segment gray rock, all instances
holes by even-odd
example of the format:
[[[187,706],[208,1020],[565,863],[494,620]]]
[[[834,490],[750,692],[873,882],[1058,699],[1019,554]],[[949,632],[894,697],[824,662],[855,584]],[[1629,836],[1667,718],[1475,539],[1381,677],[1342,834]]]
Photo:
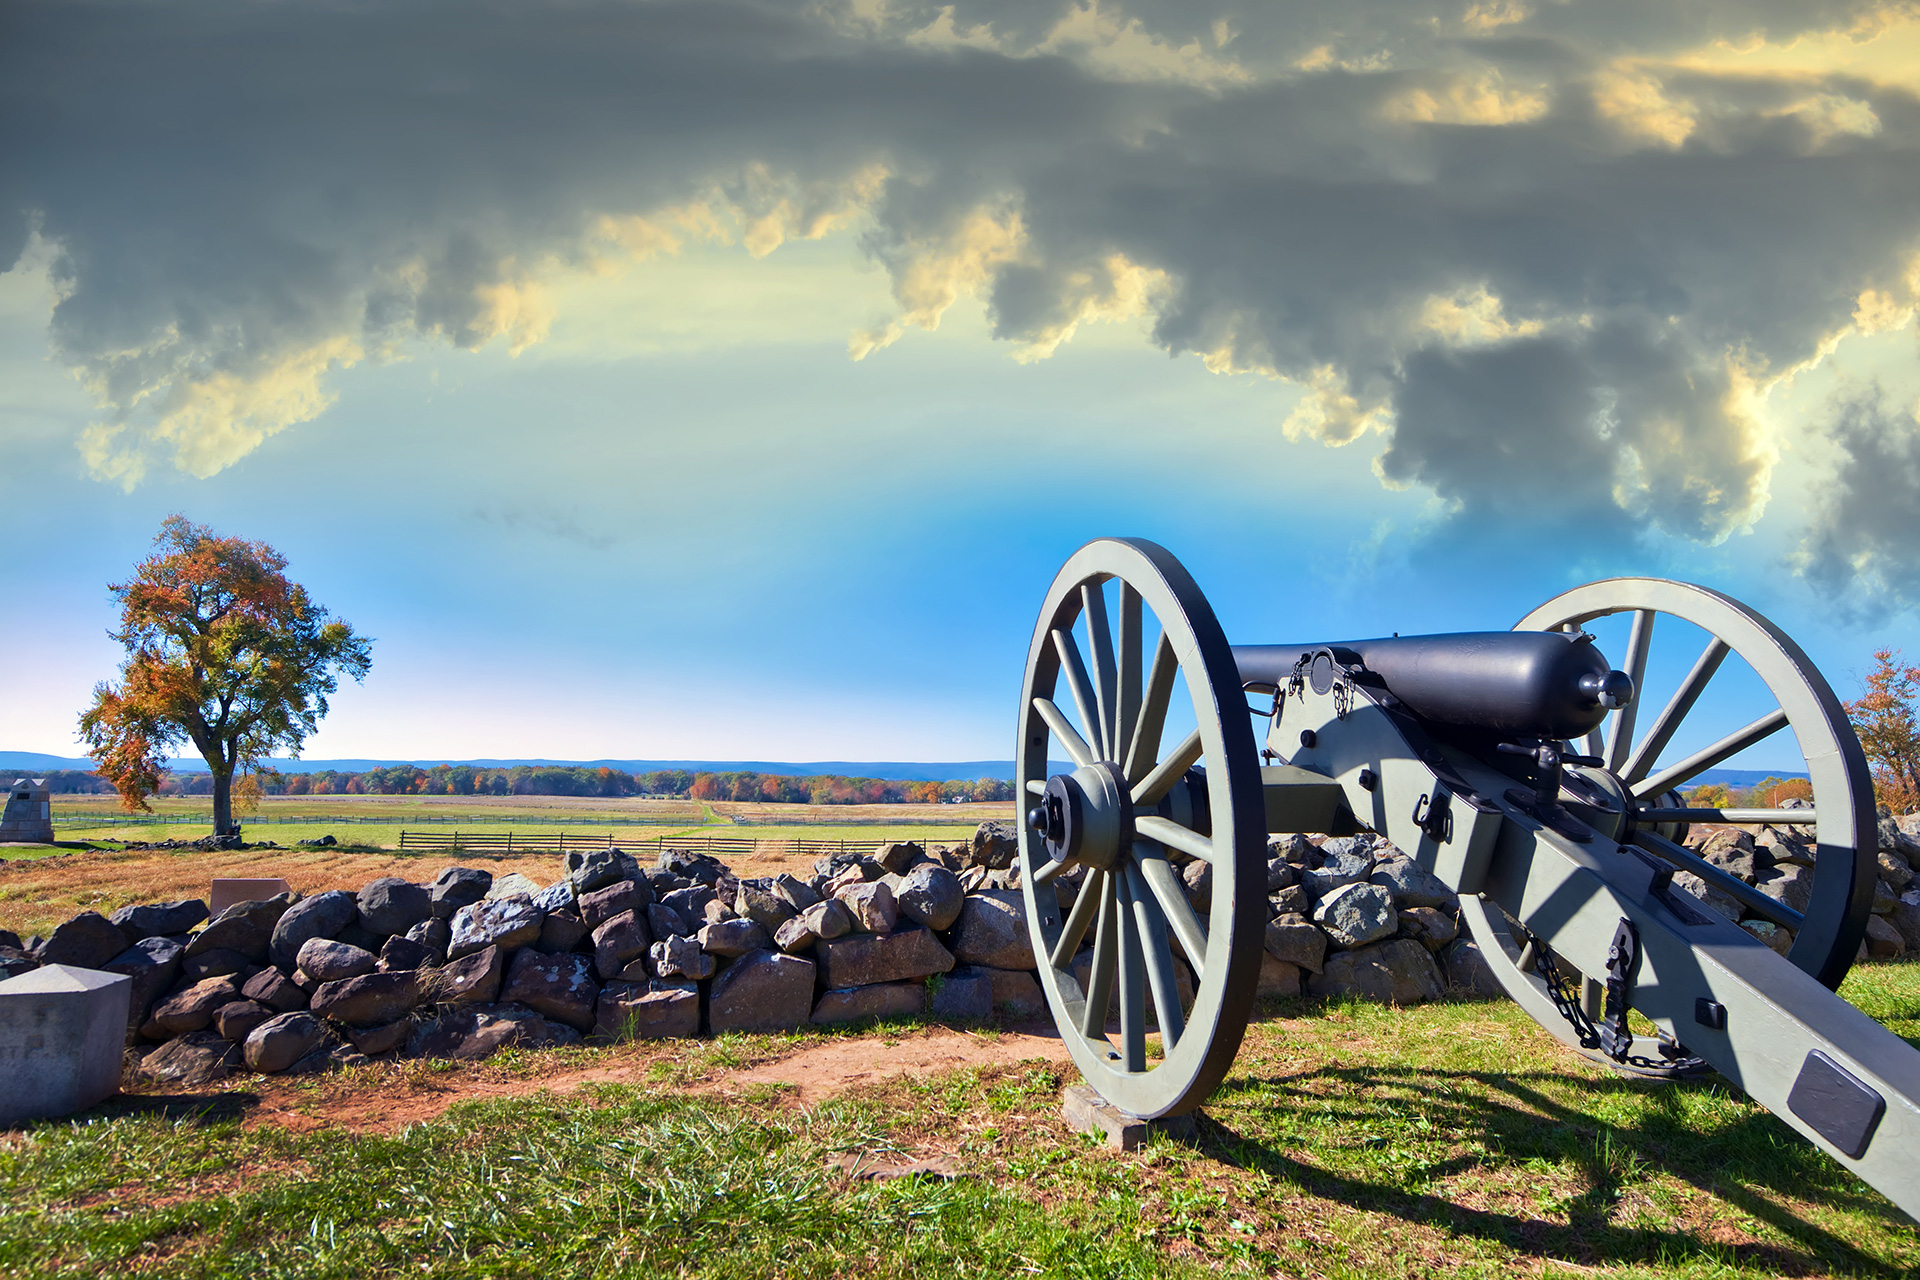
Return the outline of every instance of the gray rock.
[[[739,957],[754,951],[768,948],[771,944],[768,930],[757,921],[737,917],[732,919],[706,925],[699,932],[696,939],[701,949],[712,955],[723,957]]]
[[[888,873],[903,873],[926,856],[923,847],[915,842],[893,842],[880,845],[872,856]]]
[[[968,895],[953,931],[951,946],[955,959],[963,963],[983,965],[991,968],[1033,970],[1036,964],[1024,911],[1024,899],[1022,893],[1006,890],[989,890]]]
[[[968,864],[996,870],[1008,868],[1014,864],[1018,854],[1017,829],[1012,823],[1003,821],[990,821],[980,823],[971,841]]]
[[[198,932],[187,945],[186,954],[189,958],[206,951],[220,949],[238,952],[254,963],[267,962],[271,943],[277,923],[296,901],[291,893],[257,902],[237,903],[223,911]]]
[[[1920,903],[1908,902],[1903,895],[1887,918],[1900,934],[1908,951],[1920,950]]]
[[[566,854],[564,860],[565,871],[577,894],[582,895],[621,883],[645,883],[638,862],[620,849],[597,849],[583,852],[579,851]],[[644,901],[620,909],[630,910],[646,905]]]
[[[1458,926],[1451,915],[1430,907],[1415,907],[1402,910],[1399,914],[1398,935],[1418,942],[1431,952],[1438,952],[1458,936]]]
[[[180,968],[181,977],[191,983],[218,976],[238,975],[241,982],[258,970],[259,966],[250,963],[247,957],[239,952],[225,949],[214,949],[195,954],[183,952]]]
[[[348,1027],[343,1030],[344,1035],[357,1051],[368,1056],[376,1056],[398,1050],[406,1044],[415,1028],[415,1021],[410,1015],[384,1024],[366,1027]]]
[[[1432,908],[1451,913],[1458,910],[1458,896],[1442,881],[1408,858],[1377,862],[1368,882],[1388,889],[1396,906],[1404,910],[1410,908]]]
[[[1782,957],[1787,955],[1794,939],[1793,933],[1768,921],[1751,920],[1741,922],[1740,927],[1748,931]]]
[[[700,1028],[700,1002],[698,985],[692,982],[655,979],[644,983],[611,983],[602,988],[596,1007],[595,1033],[615,1040],[696,1037]]]
[[[1322,969],[1327,946],[1327,936],[1303,915],[1291,913],[1281,915],[1268,924],[1265,935],[1265,950],[1276,959],[1316,973]]]
[[[1445,988],[1439,969],[1432,955],[1415,941],[1395,940],[1330,954],[1323,971],[1308,980],[1308,990],[1315,995],[1330,996],[1350,995],[1397,1005],[1408,1005],[1440,998]]]
[[[314,1014],[338,1022],[367,1026],[390,1022],[404,1015],[422,1000],[430,981],[430,971],[403,970],[384,973],[373,972],[323,983],[312,992],[309,1010]]]
[[[851,988],[826,990],[815,1005],[810,1021],[817,1025],[830,1025],[857,1021],[868,1018],[915,1017],[923,1013],[928,1005],[925,982],[906,981]],[[980,983],[990,993],[991,984]]]
[[[857,930],[873,933],[890,933],[898,920],[899,912],[891,889],[882,880],[850,886],[840,891],[836,896],[849,913]]]
[[[244,1044],[244,1055],[247,1065],[255,1071],[272,1074],[285,1071],[316,1051],[329,1047],[332,1042],[326,1026],[309,1012],[292,1012],[278,1015],[257,1027],[248,1036]]]
[[[1398,928],[1398,914],[1389,891],[1384,887],[1368,883],[1349,883],[1330,892],[1320,903],[1314,914],[1314,919],[1337,947],[1352,948],[1360,947],[1392,936]]]
[[[434,964],[444,962],[451,939],[451,926],[448,920],[435,917],[408,930],[405,936],[408,940],[424,945],[434,954]]]
[[[708,1001],[708,1024],[714,1035],[732,1031],[773,1031],[789,1029],[804,1024],[811,1009],[816,969],[813,961],[764,950],[741,957],[713,982]]]
[[[1263,951],[1261,958],[1261,974],[1256,991],[1257,998],[1295,997],[1301,994],[1303,981],[1301,967],[1282,961]]]
[[[240,992],[243,997],[256,1001],[278,1012],[290,1012],[305,1009],[309,1002],[309,995],[286,975],[275,969],[268,968],[253,976],[242,985]]]
[[[690,922],[694,924],[697,933],[699,928],[705,925],[743,918],[733,911],[724,901],[717,898],[707,903],[703,911],[702,919]]]
[[[1884,879],[1876,879],[1870,910],[1874,915],[1883,915],[1891,912],[1897,901],[1895,893]]]
[[[139,1075],[162,1084],[193,1086],[211,1084],[228,1077],[242,1060],[240,1047],[212,1032],[195,1032],[169,1041],[144,1057],[139,1064]]]
[[[782,873],[774,878],[771,887],[772,893],[797,913],[820,902],[820,895],[809,885],[790,874]]]
[[[788,954],[799,954],[810,950],[820,939],[807,922],[806,916],[802,914],[790,919],[775,932],[772,939],[774,947]]]
[[[651,891],[645,888],[645,881],[620,880],[581,894],[578,902],[581,919],[589,929],[597,928],[607,920],[624,913],[644,914],[652,902]]]
[[[411,928],[431,918],[432,902],[428,888],[397,877],[376,878],[361,889],[356,900],[359,922],[364,929],[377,936],[403,935]]]
[[[968,972],[985,977],[990,984],[994,1009],[1016,1017],[1024,1017],[1044,1013],[1047,1008],[1045,996],[1034,973],[1022,970],[999,969],[986,966],[970,966]]]
[[[958,918],[964,904],[965,895],[957,875],[938,863],[924,863],[905,872],[894,894],[899,913],[902,917],[940,932],[950,928]],[[1062,909],[1071,909],[1062,894]]]
[[[1275,859],[1283,860],[1296,868],[1296,877],[1299,868],[1304,867],[1319,852],[1305,835],[1297,834],[1270,837],[1268,844],[1269,863]]]
[[[1901,932],[1883,915],[1869,915],[1864,941],[1870,957],[1875,960],[1896,959],[1907,951]]]
[[[1696,852],[1706,861],[1751,884],[1768,867],[1770,860],[1758,854],[1754,834],[1745,830],[1725,828],[1709,834],[1700,844]]]
[[[738,886],[733,906],[737,915],[761,924],[771,934],[796,914],[796,909],[774,890],[772,880],[741,880]]]
[[[1672,881],[1672,886],[1698,900],[1703,906],[1729,920],[1737,922],[1744,910],[1742,904],[1698,875],[1682,871],[1675,874]]]
[[[684,916],[674,909],[661,903],[655,903],[648,906],[645,913],[651,935],[657,940],[676,935],[684,937],[692,936],[694,930]]]
[[[712,977],[717,966],[714,957],[701,950],[694,940],[677,935],[671,935],[664,939],[653,943],[648,953],[655,974],[662,978],[683,978],[697,981]]]
[[[523,896],[530,899],[542,892],[542,885],[519,872],[509,871],[494,878],[483,900],[495,900],[508,897]]]
[[[199,982],[166,997],[155,1004],[146,1023],[141,1026],[141,1034],[152,1040],[208,1029],[218,1008],[240,998],[240,985],[229,976],[221,976]]]
[[[508,950],[531,945],[539,939],[545,913],[526,895],[516,895],[490,899],[460,909],[453,918],[451,939],[448,951],[449,958],[457,959],[492,945]]]
[[[429,971],[430,975],[423,984],[423,999],[442,1004],[479,1004],[490,1005],[497,1000],[504,970],[504,956],[501,948],[491,946]]]
[[[1294,885],[1269,896],[1270,909],[1273,915],[1299,914],[1304,915],[1311,911],[1313,903],[1302,885]]]
[[[1505,992],[1486,960],[1477,943],[1471,938],[1462,936],[1441,950],[1439,955],[1447,985],[1454,990],[1484,997],[1504,996]]]
[[[330,940],[315,938],[302,945],[297,960],[298,968],[317,983],[326,983],[374,972],[378,965],[377,956],[363,949]]]
[[[544,913],[559,911],[577,911],[576,896],[572,882],[564,878],[529,895],[531,900],[537,909]]]
[[[574,951],[590,938],[591,930],[583,920],[570,912],[557,911],[547,914],[543,922],[540,936],[533,945],[536,949],[549,954],[559,954]]]
[[[521,950],[513,958],[501,996],[502,1003],[517,1003],[533,1009],[549,1019],[564,1023],[583,1032],[593,1029],[600,986],[593,974],[594,962],[585,956],[573,954],[550,955],[529,948]]]
[[[284,971],[296,967],[299,950],[306,942],[315,938],[334,939],[356,917],[357,907],[354,895],[342,890],[333,890],[311,896],[294,903],[281,915],[273,930],[269,948],[269,957],[272,964]]]
[[[886,935],[857,934],[830,941],[822,941],[815,950],[821,961],[824,984],[829,988],[843,988],[923,978],[952,969],[956,958],[924,928],[913,928]]]
[[[423,969],[437,966],[439,959],[432,950],[422,943],[401,935],[396,935],[388,938],[378,957],[377,967],[379,971],[386,972]]]
[[[1267,862],[1266,892],[1271,895],[1299,883],[1299,869],[1283,856],[1274,856]]]
[[[113,913],[111,920],[132,943],[153,937],[164,937],[185,933],[209,917],[205,901],[195,899],[153,904],[131,905],[123,907]]]
[[[1328,838],[1320,844],[1317,855],[1311,855],[1309,861],[1317,861],[1323,866],[1326,859],[1343,858],[1359,858],[1371,861],[1373,845],[1371,838],[1365,835]]]
[[[1208,863],[1195,859],[1178,868],[1186,894],[1195,912],[1204,919],[1211,911],[1212,867]]]
[[[450,865],[443,870],[429,888],[430,909],[433,916],[440,919],[451,919],[460,909],[482,901],[490,891],[493,878],[490,873],[483,870]]]
[[[98,970],[109,961],[127,950],[131,941],[123,931],[99,913],[90,911],[79,914],[57,926],[39,951],[38,959],[42,965],[63,964],[86,969]]]
[[[482,1060],[503,1047],[536,1049],[578,1044],[582,1037],[573,1027],[551,1020],[530,1009],[509,1005],[476,1005],[454,1010],[416,1025],[404,1052],[410,1057],[461,1060]]]
[[[672,891],[661,896],[662,903],[674,910],[685,919],[691,922],[703,919],[706,905],[715,899],[714,889],[704,884],[696,884]]]
[[[140,940],[102,966],[103,971],[128,975],[131,979],[128,1012],[128,1029],[131,1034],[147,1021],[153,1003],[172,987],[180,974],[183,945],[166,937],[148,937]]]
[[[1763,871],[1755,880],[1755,885],[1762,892],[1801,912],[1805,912],[1810,901],[1814,880],[1812,867],[1793,865],[1777,865]]]
[[[647,954],[654,941],[644,921],[633,911],[629,910],[604,921],[593,933],[594,964],[601,980],[612,980],[620,975],[629,963]]]
[[[992,1016],[994,1005],[994,992],[992,980],[985,971],[975,968],[955,969],[932,984],[927,1013],[937,1020],[953,1023],[967,1023],[983,1021]]]
[[[221,1006],[215,1013],[212,1026],[221,1038],[234,1042],[243,1042],[254,1029],[276,1015],[277,1011],[259,1002],[248,999],[240,999]]]
[[[1344,853],[1325,857],[1320,867],[1303,872],[1301,883],[1308,897],[1317,901],[1326,897],[1338,888],[1367,881],[1373,866],[1371,857],[1365,854]],[[1336,842],[1329,840],[1329,847]]]

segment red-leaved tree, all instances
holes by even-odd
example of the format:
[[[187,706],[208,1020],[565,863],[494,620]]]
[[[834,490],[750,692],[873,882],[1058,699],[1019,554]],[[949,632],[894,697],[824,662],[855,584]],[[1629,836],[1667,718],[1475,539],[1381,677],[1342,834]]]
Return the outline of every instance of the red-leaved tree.
[[[1901,814],[1920,808],[1920,717],[1914,704],[1920,697],[1920,667],[1900,665],[1897,650],[1883,649],[1875,652],[1875,666],[1865,679],[1866,691],[1861,698],[1846,704],[1846,710],[1872,768],[1878,800]]]

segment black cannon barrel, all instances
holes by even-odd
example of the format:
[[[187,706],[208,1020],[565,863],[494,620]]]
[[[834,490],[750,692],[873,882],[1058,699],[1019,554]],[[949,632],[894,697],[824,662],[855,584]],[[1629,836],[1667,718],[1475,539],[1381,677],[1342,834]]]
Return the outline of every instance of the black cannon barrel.
[[[1232,650],[1244,685],[1285,686],[1299,661],[1327,649],[1343,664],[1358,664],[1378,675],[1390,692],[1419,717],[1440,724],[1487,730],[1519,737],[1569,739],[1581,737],[1599,725],[1609,710],[1632,700],[1632,680],[1612,668],[1588,635],[1558,632],[1500,631],[1397,637],[1303,645],[1235,645]]]

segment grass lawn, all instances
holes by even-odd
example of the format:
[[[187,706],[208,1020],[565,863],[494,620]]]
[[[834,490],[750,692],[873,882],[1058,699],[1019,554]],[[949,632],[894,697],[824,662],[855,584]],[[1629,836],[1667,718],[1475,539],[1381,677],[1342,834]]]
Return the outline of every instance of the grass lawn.
[[[382,1064],[304,1081],[242,1077],[201,1095],[137,1095],[0,1140],[0,1272],[12,1276],[161,1273],[170,1276],[812,1276],[1511,1275],[1714,1277],[1773,1275],[1912,1276],[1920,1267],[1920,1235],[1909,1220],[1772,1117],[1722,1084],[1662,1085],[1614,1076],[1566,1053],[1507,1002],[1455,1002],[1402,1010],[1296,999],[1267,1005],[1190,1143],[1161,1138],[1124,1157],[1066,1130],[1058,1116],[1062,1068],[1038,1059],[864,1080],[822,1098],[816,1079],[783,1080],[780,1063],[812,1045],[888,1050],[929,1033],[908,1026],[502,1055],[485,1064]],[[1920,964],[1876,965],[1848,985],[1851,998],[1910,1037],[1920,1031]],[[942,1160],[964,1176],[854,1181],[838,1168],[846,1161]]]

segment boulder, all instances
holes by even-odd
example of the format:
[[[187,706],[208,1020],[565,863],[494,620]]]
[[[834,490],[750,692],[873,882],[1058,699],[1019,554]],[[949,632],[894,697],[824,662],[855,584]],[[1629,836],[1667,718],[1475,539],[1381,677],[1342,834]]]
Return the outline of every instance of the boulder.
[[[1003,821],[989,821],[980,823],[971,841],[968,864],[996,870],[1010,868],[1018,856],[1017,829],[1012,823]]]
[[[439,963],[439,957],[423,943],[402,935],[396,935],[388,938],[378,957],[377,968],[383,972],[420,969],[434,967]]]
[[[404,970],[384,973],[373,972],[323,983],[313,991],[309,1008],[312,1013],[337,1022],[366,1026],[387,1023],[403,1016],[423,999],[431,971]]]
[[[1313,905],[1304,887],[1296,884],[1269,896],[1268,900],[1271,912],[1274,916],[1297,914],[1304,916],[1311,911]]]
[[[39,967],[38,961],[24,948],[5,945],[0,945],[0,980],[17,976],[31,971]]]
[[[67,920],[56,927],[40,949],[38,959],[41,965],[62,964],[84,969],[99,970],[108,962],[128,949],[132,941],[123,931],[98,912],[87,911]]]
[[[1876,879],[1870,908],[1871,914],[1884,915],[1892,911],[1897,901],[1896,895],[1884,879]]]
[[[1301,884],[1308,897],[1317,901],[1324,898],[1339,888],[1367,881],[1372,872],[1373,860],[1369,854],[1349,852],[1326,855],[1324,850],[1337,842],[1330,839],[1323,848],[1323,859],[1319,867],[1305,871],[1301,878]]]
[[[1803,913],[1808,909],[1814,881],[1813,868],[1806,866],[1788,864],[1775,866],[1763,870],[1754,882],[1761,892]]]
[[[263,901],[237,903],[218,914],[188,942],[186,950],[187,958],[216,949],[238,952],[254,963],[266,963],[277,923],[294,904],[294,897],[290,892]]]
[[[923,978],[953,969],[956,957],[938,942],[930,931],[916,927],[885,935],[858,934],[819,943],[816,949],[822,968],[825,987],[842,988]]]
[[[540,936],[545,914],[527,895],[515,894],[500,898],[491,898],[461,909],[454,915],[448,954],[450,959],[458,959],[492,945],[508,950],[532,945]]]
[[[578,900],[580,918],[589,930],[597,928],[608,919],[629,912],[643,914],[652,902],[651,892],[645,886],[645,881],[620,880],[581,894]]]
[[[1438,952],[1458,936],[1458,926],[1451,915],[1430,907],[1413,907],[1399,912],[1398,935],[1421,943],[1430,952]]]
[[[566,911],[577,913],[577,897],[571,881],[563,879],[528,895],[536,908],[543,913]]]
[[[1022,970],[1001,969],[985,966],[969,966],[969,972],[984,976],[990,984],[992,995],[991,1002],[994,1009],[1019,1018],[1046,1012],[1047,1007],[1045,996],[1034,973]]]
[[[800,957],[762,950],[737,959],[713,982],[708,1001],[708,1024],[714,1035],[732,1031],[773,1031],[789,1029],[804,1024],[811,1008],[816,969],[813,962]]]
[[[663,849],[657,860],[656,869],[711,888],[729,875],[726,865],[710,854],[695,853],[688,849]]]
[[[1034,970],[1036,965],[1024,911],[1023,894],[1008,890],[988,890],[968,895],[952,934],[952,953],[959,962],[1003,969]]]
[[[196,982],[217,976],[238,975],[242,982],[260,969],[240,952],[224,949],[214,949],[188,955],[183,948],[183,957],[180,963],[180,976],[188,982]]]
[[[1906,857],[1900,853],[1882,848],[1878,855],[1880,878],[1897,894],[1907,889],[1914,879],[1914,872]],[[118,921],[118,912],[114,918]]]
[[[818,1026],[852,1022],[868,1018],[919,1016],[927,1006],[926,983],[917,981],[905,981],[850,988],[826,990],[815,1004],[810,1021]],[[987,989],[990,995],[990,985],[982,983]]]
[[[714,957],[701,950],[692,939],[670,934],[666,939],[653,943],[648,952],[654,974],[662,978],[683,978],[696,981],[712,977],[717,966]]]
[[[215,1013],[212,1026],[220,1037],[230,1042],[242,1042],[257,1027],[277,1015],[277,1011],[260,1002],[248,999],[240,999],[221,1006]]]
[[[1265,935],[1265,950],[1275,959],[1315,972],[1320,972],[1327,947],[1327,936],[1304,916],[1296,913],[1286,913],[1278,916],[1268,924]]]
[[[1906,953],[1906,946],[1901,933],[1884,915],[1869,915],[1866,928],[1865,941],[1870,958],[1877,960],[1894,959]]]
[[[1302,969],[1298,966],[1278,959],[1263,950],[1261,973],[1256,993],[1259,998],[1291,997],[1300,995],[1302,990]]]
[[[600,986],[593,973],[594,961],[581,954],[548,954],[529,948],[517,952],[511,964],[501,996],[502,1003],[517,1003],[533,1009],[547,1018],[564,1023],[583,1032],[593,1029]]]
[[[661,896],[661,903],[670,907],[690,923],[703,919],[706,905],[715,899],[714,889],[704,884],[695,884],[684,888],[671,891]]]
[[[1267,862],[1266,893],[1271,894],[1298,884],[1300,871],[1292,862],[1281,856],[1273,856]]]
[[[346,1027],[343,1033],[356,1050],[370,1057],[392,1052],[404,1046],[412,1034],[416,1022],[410,1015],[388,1023],[367,1027]]]
[[[900,916],[940,932],[951,927],[961,913],[965,896],[957,875],[938,863],[924,863],[909,870],[903,875],[894,895]]]
[[[549,1019],[532,1010],[512,1005],[478,1005],[449,1011],[437,1018],[416,1023],[405,1050],[409,1057],[463,1060],[480,1060],[508,1046],[536,1049],[578,1044],[582,1035],[572,1027]]]
[[[619,848],[569,852],[563,860],[564,870],[578,896],[624,883],[645,886],[638,862]],[[624,906],[620,910],[633,910],[651,900],[650,890],[640,889],[647,896],[637,903]]]
[[[695,932],[687,920],[676,910],[661,903],[652,903],[645,909],[645,916],[651,936],[657,940],[672,936],[690,937]]]
[[[653,941],[645,922],[636,912],[629,910],[604,921],[592,934],[595,967],[601,980],[611,980],[619,976],[629,963],[648,954]]]
[[[1782,957],[1787,955],[1794,939],[1793,933],[1768,921],[1751,920],[1741,922],[1740,927],[1746,930]]]
[[[1195,912],[1204,919],[1211,911],[1212,867],[1208,863],[1195,859],[1179,867],[1178,871],[1187,897]]]
[[[1458,909],[1457,895],[1445,883],[1410,859],[1401,858],[1376,863],[1368,882],[1388,889],[1396,906],[1403,910],[1410,908],[1431,908],[1451,913]]]
[[[1887,919],[1901,935],[1905,947],[1910,951],[1920,951],[1920,891],[1911,890],[1899,899]],[[1917,901],[1908,901],[1910,895]]]
[[[272,1074],[285,1071],[317,1051],[330,1048],[332,1041],[325,1024],[309,1012],[292,1012],[278,1015],[255,1028],[247,1037],[243,1046],[246,1064],[255,1071]]]
[[[438,919],[451,919],[460,909],[481,902],[490,891],[493,877],[487,871],[456,866],[446,867],[428,888],[431,914]]]
[[[1744,829],[1723,828],[1707,835],[1696,851],[1704,860],[1750,884],[1755,883],[1756,877],[1771,865],[1771,858],[1759,853],[1753,833]]]
[[[706,903],[700,920],[695,923],[697,934],[700,927],[742,918],[721,900],[717,898]]]
[[[1442,949],[1438,954],[1447,986],[1455,991],[1486,997],[1504,996],[1505,992],[1475,941],[1469,937],[1462,936]]]
[[[220,976],[196,983],[161,1000],[152,1008],[148,1021],[141,1026],[141,1034],[150,1039],[158,1039],[208,1029],[219,1007],[240,998],[240,986],[229,976]]]
[[[1437,963],[1424,947],[1407,940],[1394,940],[1330,954],[1322,972],[1308,979],[1309,992],[1323,996],[1351,995],[1401,1006],[1439,998],[1445,987]]]
[[[314,938],[303,944],[296,959],[297,968],[316,983],[323,984],[374,972],[378,966],[378,956],[361,948],[322,938]]]
[[[732,907],[737,915],[759,923],[771,934],[796,914],[796,909],[774,890],[771,880],[750,880],[740,880]]]
[[[873,881],[847,887],[836,894],[837,900],[846,908],[854,923],[855,929],[876,934],[890,933],[898,922],[899,913],[891,888],[883,881]]]
[[[342,890],[333,890],[307,897],[291,905],[280,917],[272,932],[269,948],[270,963],[283,970],[291,970],[296,966],[299,952],[306,942],[315,938],[334,939],[357,915],[355,896]]]
[[[399,877],[386,876],[373,880],[360,890],[356,901],[359,924],[370,933],[382,937],[404,934],[410,929],[432,917],[432,900],[428,888]]]
[[[1390,892],[1384,887],[1369,883],[1351,882],[1332,891],[1322,899],[1314,914],[1314,919],[1337,947],[1350,948],[1360,947],[1392,936],[1398,928],[1398,916]]]
[[[422,944],[432,952],[434,965],[444,962],[451,939],[451,926],[448,920],[436,917],[411,928],[404,936],[407,940]]]
[[[559,954],[574,951],[589,938],[592,931],[580,916],[564,911],[556,911],[548,914],[543,921],[541,934],[533,945],[537,950],[550,954]]]
[[[1706,908],[1730,921],[1738,921],[1744,909],[1741,903],[1703,878],[1691,872],[1680,871],[1674,874],[1672,886],[1697,900]]]
[[[820,902],[820,896],[809,885],[790,874],[783,873],[773,878],[771,889],[773,894],[797,913]]]
[[[737,917],[732,919],[706,925],[698,932],[697,941],[701,949],[715,956],[738,957],[771,946],[771,940],[765,926],[753,920]]]
[[[133,944],[152,937],[164,937],[186,933],[208,917],[207,905],[203,900],[193,899],[163,903],[130,905],[113,912],[111,920]]]
[[[929,984],[928,1013],[934,1018],[943,1022],[966,1023],[984,1021],[992,1015],[995,1006],[993,982],[985,970],[969,968],[951,971],[944,978]],[[1030,979],[1031,975],[1019,974]]]
[[[540,884],[518,872],[510,871],[494,877],[482,901],[518,896],[524,896],[530,899],[542,891]]]
[[[653,979],[648,981],[610,983],[602,988],[596,1006],[595,1033],[615,1040],[696,1037],[700,1028],[700,1002],[698,986],[694,982]]]
[[[873,853],[873,860],[879,863],[886,872],[897,874],[903,873],[926,856],[923,847],[916,842],[891,842],[880,845]]]
[[[229,1076],[242,1060],[241,1047],[213,1032],[187,1033],[167,1042],[141,1059],[138,1071],[141,1076],[162,1084],[197,1086],[214,1083]]]
[[[250,978],[242,985],[240,992],[243,997],[260,1003],[278,1012],[291,1012],[306,1008],[309,1002],[308,993],[277,969],[267,968]]]
[[[497,1000],[503,974],[504,958],[501,948],[491,946],[453,961],[431,971],[423,989],[424,999],[443,1004],[479,1004],[490,1005]]]
[[[172,987],[179,976],[183,945],[166,937],[148,937],[140,940],[101,967],[106,972],[124,974],[132,979],[129,994],[128,1030],[131,1034],[147,1021],[152,1003]]]
[[[1297,869],[1304,867],[1319,852],[1307,836],[1298,833],[1270,837],[1267,848],[1269,862],[1276,859],[1289,863]]]

